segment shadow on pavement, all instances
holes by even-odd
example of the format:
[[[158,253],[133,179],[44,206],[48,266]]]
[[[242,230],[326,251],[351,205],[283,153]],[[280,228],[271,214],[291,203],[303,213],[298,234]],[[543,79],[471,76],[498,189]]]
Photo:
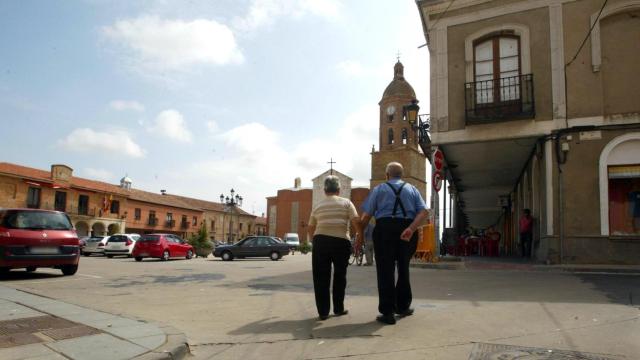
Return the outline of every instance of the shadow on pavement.
[[[226,275],[215,273],[198,273],[194,274],[174,275],[148,275],[138,276],[134,279],[127,277],[122,277],[112,280],[112,282],[103,286],[114,288],[125,288],[131,286],[140,286],[158,284],[166,284],[189,283],[193,284],[204,283],[211,281],[217,281],[225,279]]]
[[[331,326],[325,326],[332,321],[331,316],[328,320],[320,321],[315,318],[298,320],[277,320],[273,321],[274,317],[272,317],[246,324],[235,330],[228,333],[230,335],[244,335],[289,334],[293,339],[300,340],[304,340],[324,338],[343,338],[366,337],[378,336],[374,334],[384,325],[374,321],[364,323],[348,324],[342,324]]]
[[[5,274],[0,275],[0,281],[16,281],[31,280],[52,279],[66,277],[58,270],[51,269],[59,273],[34,272],[28,272],[22,269],[17,269],[9,272]]]

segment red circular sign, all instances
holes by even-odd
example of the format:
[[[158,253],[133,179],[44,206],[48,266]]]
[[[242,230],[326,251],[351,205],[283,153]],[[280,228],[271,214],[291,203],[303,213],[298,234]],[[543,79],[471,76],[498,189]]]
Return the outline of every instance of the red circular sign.
[[[436,149],[433,154],[433,162],[435,169],[439,171],[440,170],[442,169],[444,161],[444,156],[442,152],[438,149]]]
[[[442,173],[439,171],[435,171],[432,176],[432,181],[434,190],[437,192],[439,192],[442,186],[443,180],[442,182],[443,178]]]

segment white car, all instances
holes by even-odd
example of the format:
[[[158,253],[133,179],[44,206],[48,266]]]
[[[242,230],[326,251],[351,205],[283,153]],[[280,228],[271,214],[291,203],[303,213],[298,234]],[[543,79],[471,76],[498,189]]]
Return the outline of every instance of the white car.
[[[111,258],[115,256],[124,256],[131,257],[132,252],[135,246],[136,241],[138,241],[142,237],[138,234],[116,234],[109,237],[106,244],[104,248],[104,252],[107,257]]]
[[[97,254],[104,255],[104,247],[107,242],[108,236],[91,236],[85,240],[86,244],[83,250],[83,256],[89,256],[93,254]]]
[[[297,233],[286,233],[284,236],[284,242],[288,245],[290,246],[290,251],[291,249],[292,254],[297,250],[299,250],[300,244],[299,237]]]

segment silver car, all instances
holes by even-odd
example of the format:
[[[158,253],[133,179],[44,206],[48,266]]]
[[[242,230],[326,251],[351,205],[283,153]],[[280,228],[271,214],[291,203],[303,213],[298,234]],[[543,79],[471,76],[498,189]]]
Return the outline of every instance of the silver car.
[[[97,254],[104,255],[104,247],[106,244],[109,236],[91,236],[85,240],[86,244],[83,251],[83,256],[89,256],[93,254]]]
[[[135,246],[136,241],[138,241],[142,237],[138,234],[114,234],[109,237],[105,246],[104,247],[104,254],[109,258],[116,256],[124,256],[131,257],[131,254]]]

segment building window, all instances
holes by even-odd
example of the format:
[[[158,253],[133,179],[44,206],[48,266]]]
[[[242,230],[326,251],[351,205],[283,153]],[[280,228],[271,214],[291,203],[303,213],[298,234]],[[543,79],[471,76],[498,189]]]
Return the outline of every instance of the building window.
[[[117,200],[112,200],[111,202],[110,209],[110,213],[115,214],[119,214],[119,201]]]
[[[166,221],[168,222],[173,220],[173,214],[171,213],[167,213],[166,216]]]
[[[478,40],[474,44],[474,76],[476,99],[476,104],[486,104],[516,100],[520,99],[520,37],[513,35],[496,35],[491,37]]]
[[[39,208],[40,206],[40,201],[41,189],[37,187],[30,187],[28,188],[27,199],[27,205],[26,203],[27,208]]]
[[[57,191],[55,192],[54,205],[54,209],[57,211],[62,211],[62,212],[66,211],[66,198],[67,192]]]
[[[394,144],[394,134],[393,129],[389,128],[388,131],[388,144],[390,145]]]
[[[88,214],[89,196],[85,195],[79,195],[78,202],[78,214],[81,215],[86,215]]]
[[[197,226],[197,217],[195,216],[193,216],[192,220],[192,224],[193,226]]]
[[[216,231],[215,224],[216,226],[215,220],[211,220],[210,225],[211,227],[211,231],[214,232]]]
[[[402,144],[406,145],[408,142],[408,133],[406,128],[403,128],[401,134]]]
[[[152,226],[154,226],[157,224],[156,213],[154,210],[150,210],[149,213],[148,224]]]
[[[276,236],[277,212],[277,206],[272,204],[269,208],[268,215],[268,219],[269,235],[272,236]]]
[[[182,215],[181,223],[182,227],[186,227],[188,224],[188,220],[187,215]]]
[[[141,218],[141,209],[139,208],[135,208],[134,211],[134,220],[140,220]]]
[[[295,233],[297,233],[298,228],[299,212],[299,202],[292,202],[291,209],[291,215],[290,232]]]
[[[609,211],[610,235],[640,235],[640,164],[635,165],[609,166],[608,171],[609,203]]]

